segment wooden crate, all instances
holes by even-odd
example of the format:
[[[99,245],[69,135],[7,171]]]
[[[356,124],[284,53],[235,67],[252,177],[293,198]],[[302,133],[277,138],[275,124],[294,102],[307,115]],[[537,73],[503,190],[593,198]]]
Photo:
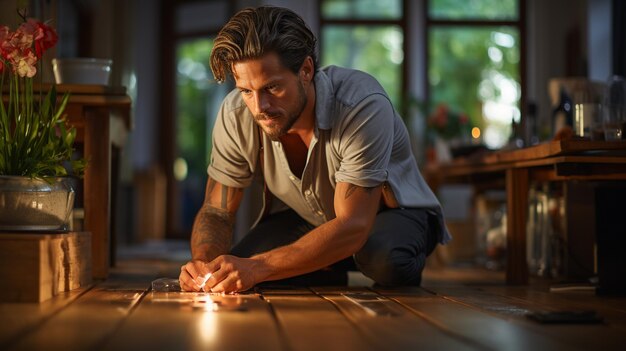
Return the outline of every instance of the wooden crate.
[[[53,234],[37,233],[0,233],[0,302],[40,302],[48,299],[61,292],[67,291],[91,284],[92,274],[91,249],[91,232],[70,232]]]

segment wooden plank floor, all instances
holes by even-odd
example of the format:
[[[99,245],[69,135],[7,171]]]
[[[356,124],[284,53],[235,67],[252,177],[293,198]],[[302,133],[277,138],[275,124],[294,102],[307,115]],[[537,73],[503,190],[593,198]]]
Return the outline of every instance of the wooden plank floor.
[[[368,286],[358,282],[345,287],[312,287],[260,289],[243,294],[231,295],[152,292],[149,283],[159,277],[176,277],[181,262],[162,257],[158,259],[143,257],[119,260],[108,280],[97,282],[88,288],[71,291],[39,304],[0,304],[0,350],[317,350],[622,350],[626,349],[626,297],[599,297],[588,291],[550,293],[546,281],[533,281],[530,286],[514,287],[503,285],[504,274],[469,268],[457,269],[450,268],[428,269],[425,273],[423,286],[419,288],[387,289]],[[541,324],[525,317],[530,311],[594,310],[605,320],[600,324]]]

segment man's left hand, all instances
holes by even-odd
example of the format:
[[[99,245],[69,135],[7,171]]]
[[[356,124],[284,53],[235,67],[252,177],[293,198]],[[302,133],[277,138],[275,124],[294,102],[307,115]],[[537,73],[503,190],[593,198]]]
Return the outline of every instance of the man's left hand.
[[[207,264],[206,268],[212,274],[206,283],[204,289],[205,291],[229,293],[243,291],[250,289],[259,282],[255,276],[255,269],[257,268],[258,262],[253,259],[247,258],[242,258],[230,255],[221,255],[216,258]]]

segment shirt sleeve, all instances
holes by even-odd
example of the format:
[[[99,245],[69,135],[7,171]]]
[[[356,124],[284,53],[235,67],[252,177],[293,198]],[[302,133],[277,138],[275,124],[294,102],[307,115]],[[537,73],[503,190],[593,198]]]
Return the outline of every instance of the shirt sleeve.
[[[253,126],[246,127],[244,115],[247,111],[244,107],[232,108],[227,98],[220,108],[213,130],[212,139],[212,148],[211,159],[208,169],[208,175],[217,181],[227,186],[234,187],[246,187],[250,185],[253,179],[254,173],[252,170],[256,163],[254,156],[254,144],[258,142],[254,139]]]
[[[394,110],[388,98],[381,94],[372,94],[356,105],[341,122],[336,131],[338,140],[338,152],[341,160],[339,169],[335,174],[335,181],[340,182],[345,182],[364,187],[372,187],[377,186],[387,180],[394,135]]]

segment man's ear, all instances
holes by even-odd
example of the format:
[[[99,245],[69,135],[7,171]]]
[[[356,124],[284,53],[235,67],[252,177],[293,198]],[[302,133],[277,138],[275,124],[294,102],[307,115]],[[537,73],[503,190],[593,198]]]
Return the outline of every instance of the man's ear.
[[[313,58],[312,60],[311,56],[307,56],[303,62],[300,71],[300,78],[306,81],[310,81],[313,79],[314,69]]]

